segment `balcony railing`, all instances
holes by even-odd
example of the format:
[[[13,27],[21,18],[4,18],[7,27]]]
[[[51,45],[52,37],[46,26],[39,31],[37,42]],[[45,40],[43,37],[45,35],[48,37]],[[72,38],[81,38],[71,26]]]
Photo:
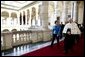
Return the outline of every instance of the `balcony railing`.
[[[13,46],[21,45],[24,44],[35,43],[41,41],[50,41],[52,37],[52,32],[50,31],[36,30],[28,30],[26,31],[18,31],[6,32],[2,32],[1,35],[1,50],[5,50],[8,49],[13,48]]]

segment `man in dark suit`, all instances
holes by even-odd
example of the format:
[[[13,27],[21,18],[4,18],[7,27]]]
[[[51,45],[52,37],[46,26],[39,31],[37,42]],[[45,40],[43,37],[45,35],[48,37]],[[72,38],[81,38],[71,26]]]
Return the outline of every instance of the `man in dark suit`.
[[[63,36],[62,32],[64,27],[64,25],[61,21],[61,27],[60,38],[60,40]]]

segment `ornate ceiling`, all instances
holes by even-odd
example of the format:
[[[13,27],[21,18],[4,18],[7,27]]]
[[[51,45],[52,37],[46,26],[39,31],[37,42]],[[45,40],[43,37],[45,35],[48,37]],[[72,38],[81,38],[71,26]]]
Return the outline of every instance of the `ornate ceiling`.
[[[13,9],[18,10],[27,5],[35,1],[1,1],[1,7],[4,8]]]

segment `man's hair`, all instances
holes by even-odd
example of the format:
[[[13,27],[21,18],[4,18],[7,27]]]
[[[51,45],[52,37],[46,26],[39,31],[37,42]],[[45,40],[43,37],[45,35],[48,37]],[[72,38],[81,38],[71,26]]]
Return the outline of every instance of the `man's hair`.
[[[68,33],[68,31],[71,32],[71,29],[69,27],[67,30]]]
[[[57,21],[58,22],[56,19],[55,23],[55,25]]]
[[[60,20],[60,17],[57,17],[57,20]]]

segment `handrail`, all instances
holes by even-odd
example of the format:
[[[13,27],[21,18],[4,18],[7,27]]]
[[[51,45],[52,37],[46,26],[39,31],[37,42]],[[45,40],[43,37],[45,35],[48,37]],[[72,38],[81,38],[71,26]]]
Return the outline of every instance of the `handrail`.
[[[41,41],[49,41],[51,38],[51,34],[52,34],[51,30],[47,31],[41,30],[26,30],[22,31],[18,31],[6,32],[1,32],[1,38],[3,38],[3,42],[2,40],[3,45],[1,45],[1,50],[5,50],[8,49],[13,48],[13,46],[21,45],[22,44],[33,43]],[[50,34],[50,32],[51,32],[51,33]]]

